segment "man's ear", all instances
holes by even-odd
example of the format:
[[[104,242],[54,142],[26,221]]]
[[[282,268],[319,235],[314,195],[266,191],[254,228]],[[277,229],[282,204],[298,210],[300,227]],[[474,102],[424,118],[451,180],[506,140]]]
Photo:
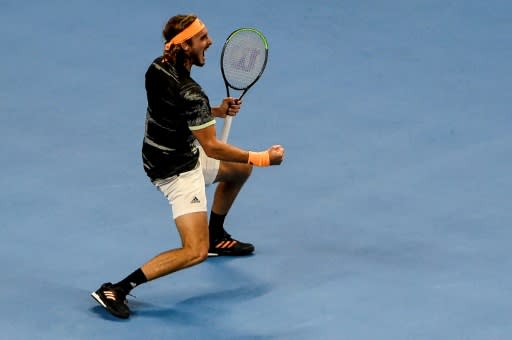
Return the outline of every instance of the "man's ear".
[[[186,52],[188,52],[190,49],[190,47],[188,43],[184,42],[180,44],[182,49]]]

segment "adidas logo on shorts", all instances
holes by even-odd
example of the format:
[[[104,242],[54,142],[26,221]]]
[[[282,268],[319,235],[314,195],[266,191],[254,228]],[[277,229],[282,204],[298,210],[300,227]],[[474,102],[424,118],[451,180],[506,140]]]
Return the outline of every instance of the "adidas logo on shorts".
[[[200,201],[195,195],[194,197],[190,203],[192,203],[190,204],[200,203]]]

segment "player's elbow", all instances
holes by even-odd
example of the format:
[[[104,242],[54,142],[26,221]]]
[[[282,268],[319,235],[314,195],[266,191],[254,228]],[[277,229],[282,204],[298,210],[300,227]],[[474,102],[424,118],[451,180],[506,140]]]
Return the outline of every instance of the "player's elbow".
[[[206,155],[211,158],[218,159],[221,153],[222,148],[220,144],[217,140],[213,141],[210,141],[207,143],[201,145]]]

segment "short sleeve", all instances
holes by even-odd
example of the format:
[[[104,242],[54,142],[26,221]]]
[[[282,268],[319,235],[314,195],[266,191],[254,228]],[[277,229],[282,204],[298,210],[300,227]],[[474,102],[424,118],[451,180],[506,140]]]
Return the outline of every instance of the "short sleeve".
[[[202,129],[214,124],[216,122],[211,112],[211,109],[208,98],[197,83],[192,83],[182,89],[182,95],[184,100],[183,104],[184,112],[189,129],[193,131]]]

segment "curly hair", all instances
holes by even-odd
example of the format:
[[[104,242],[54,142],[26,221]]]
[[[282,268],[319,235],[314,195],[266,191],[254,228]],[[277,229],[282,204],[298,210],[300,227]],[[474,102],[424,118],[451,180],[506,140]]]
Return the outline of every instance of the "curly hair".
[[[162,32],[163,37],[166,43],[168,42],[192,23],[198,17],[192,13],[187,15],[178,15],[171,17],[165,25]],[[171,45],[171,48],[168,50],[164,50],[164,59],[174,64],[182,63],[185,58],[184,52],[180,45]]]

